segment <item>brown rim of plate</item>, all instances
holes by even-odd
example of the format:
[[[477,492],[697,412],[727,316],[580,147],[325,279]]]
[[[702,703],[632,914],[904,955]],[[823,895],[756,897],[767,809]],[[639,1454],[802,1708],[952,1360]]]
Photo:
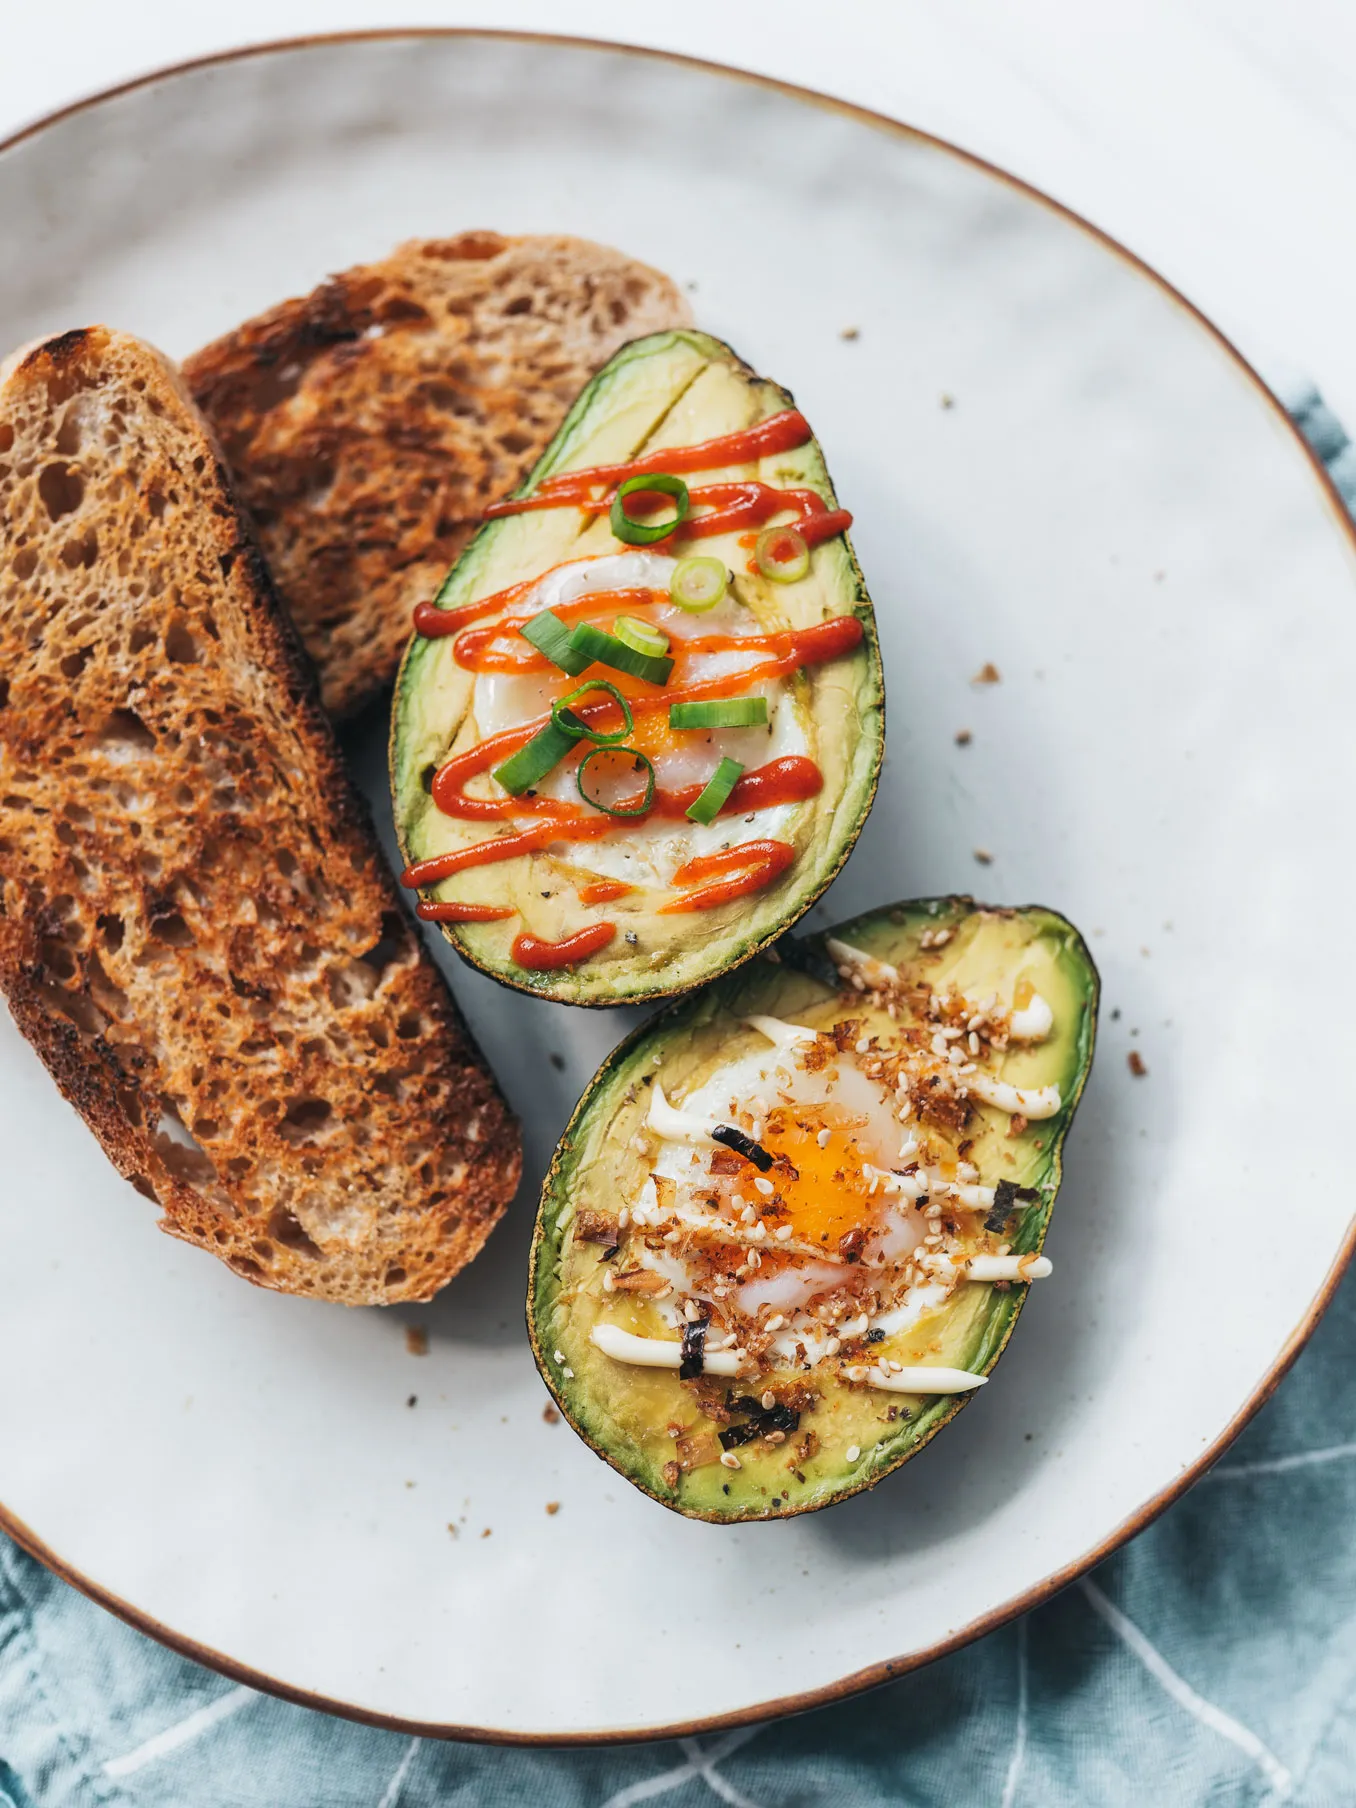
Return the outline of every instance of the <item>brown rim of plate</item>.
[[[373,1711],[299,1688],[252,1669],[177,1632],[77,1571],[0,1503],[0,1530],[57,1576],[137,1630],[229,1679],[296,1704],[376,1727],[421,1737],[527,1747],[595,1746],[680,1738],[753,1724],[839,1702],[949,1655],[1045,1602],[1143,1531],[1218,1459],[1272,1395],[1312,1334],[1356,1252],[1354,1219],[1318,1292],[1254,1392],[1204,1452],[1094,1547],[1015,1597],[919,1652],[873,1664],[827,1685],[716,1715],[676,1723],[555,1734],[419,1721]],[[428,39],[516,42],[627,54],[690,68],[771,90],[896,136],[918,141],[988,175],[1079,228],[1173,301],[1225,352],[1301,450],[1341,529],[1356,552],[1356,526],[1322,461],[1249,361],[1201,310],[1135,253],[1070,208],[1008,171],[933,134],[864,107],[765,75],[678,53],[569,35],[458,27],[412,27],[313,34],[240,47],[166,66],[71,103],[0,139],[0,155],[76,114],[173,77],[250,58],[333,45]]]

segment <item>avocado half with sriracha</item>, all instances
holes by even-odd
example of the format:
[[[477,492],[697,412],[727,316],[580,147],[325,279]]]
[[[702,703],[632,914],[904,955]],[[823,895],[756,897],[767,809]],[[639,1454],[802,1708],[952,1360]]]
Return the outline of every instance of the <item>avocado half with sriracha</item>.
[[[819,446],[788,392],[754,373],[725,343],[696,331],[668,331],[627,344],[588,384],[523,487],[493,507],[433,602],[420,606],[393,700],[390,758],[396,830],[421,918],[438,923],[463,957],[506,985],[566,1003],[605,1006],[679,994],[715,977],[778,939],[815,901],[846,860],[875,796],[885,730],[883,680],[873,612]]]
[[[539,1368],[559,1405],[589,1446],[643,1491],[685,1516],[721,1522],[785,1516],[823,1507],[878,1482],[921,1449],[991,1375],[1032,1284],[1060,1285],[1041,1251],[1061,1174],[1061,1151],[1092,1061],[1100,981],[1085,943],[1067,920],[1044,908],[1000,909],[954,897],[882,908],[820,936],[786,941],[694,997],[666,1009],[617,1048],[587,1089],[560,1143],[544,1185],[531,1262],[527,1321]]]

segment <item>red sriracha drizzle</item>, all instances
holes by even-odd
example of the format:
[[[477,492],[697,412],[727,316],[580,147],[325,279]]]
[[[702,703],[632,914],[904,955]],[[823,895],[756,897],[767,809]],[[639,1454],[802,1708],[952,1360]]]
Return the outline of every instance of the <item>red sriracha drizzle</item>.
[[[411,864],[401,878],[410,889],[433,885],[457,872],[517,857],[557,843],[587,843],[654,815],[679,820],[703,790],[701,785],[656,790],[648,812],[621,818],[571,802],[536,796],[471,797],[464,788],[470,779],[499,765],[548,723],[547,714],[466,748],[439,767],[431,787],[434,804],[447,816],[478,820],[537,819],[498,837]],[[674,643],[677,682],[663,688],[608,672],[624,691],[637,726],[675,703],[723,697],[854,652],[864,638],[856,616],[840,616],[808,628],[761,636],[704,635]],[[614,487],[633,476],[720,468],[794,449],[810,440],[809,425],[798,411],[787,410],[740,431],[685,447],[663,448],[623,464],[587,468],[546,478],[529,497],[497,502],[485,511],[486,519],[572,505],[592,514],[607,511]],[[453,654],[460,666],[474,672],[532,673],[552,670],[550,662],[515,632],[532,614],[504,614],[525,599],[540,580],[533,578],[453,610],[422,602],[414,612],[414,630],[428,639],[459,635]],[[791,510],[795,529],[809,546],[847,530],[852,518],[808,489],[779,489],[751,479],[691,488],[691,511],[664,543],[759,526],[778,513]],[[661,915],[715,908],[773,883],[794,861],[795,849],[785,842],[761,838],[689,860],[674,876],[679,891]],[[822,787],[822,775],[814,760],[788,755],[741,774],[719,814],[735,815],[813,797]],[[548,971],[584,960],[613,940],[615,924],[599,921],[556,943],[522,933],[513,941],[512,959],[523,968]],[[662,593],[627,589],[589,593],[555,609],[561,619],[646,606]],[[731,650],[757,655],[757,663],[727,677],[681,683],[681,663],[692,655]],[[417,914],[431,921],[491,921],[515,914],[497,906],[424,901]],[[577,889],[582,903],[606,903],[634,888],[602,880]],[[616,705],[603,700],[575,706],[583,720],[605,722]]]

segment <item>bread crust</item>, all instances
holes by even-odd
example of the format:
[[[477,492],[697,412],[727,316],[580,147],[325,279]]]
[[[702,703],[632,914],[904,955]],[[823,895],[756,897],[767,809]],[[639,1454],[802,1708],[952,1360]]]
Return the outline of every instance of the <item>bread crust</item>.
[[[184,366],[185,379],[217,432],[284,602],[318,670],[324,706],[337,718],[354,713],[391,683],[408,637],[413,606],[432,598],[491,501],[516,486],[549,442],[579,390],[625,341],[691,320],[685,299],[667,277],[603,246],[565,236],[509,238],[483,231],[406,242],[386,260],[336,274],[307,296],[285,302],[196,353]]]
[[[134,338],[97,327],[53,337],[11,359],[0,393],[0,979],[16,1022],[125,1178],[163,1208],[162,1228],[217,1255],[256,1285],[353,1304],[428,1298],[476,1254],[516,1188],[521,1160],[518,1129],[405,912],[232,488],[216,443],[169,362]]]

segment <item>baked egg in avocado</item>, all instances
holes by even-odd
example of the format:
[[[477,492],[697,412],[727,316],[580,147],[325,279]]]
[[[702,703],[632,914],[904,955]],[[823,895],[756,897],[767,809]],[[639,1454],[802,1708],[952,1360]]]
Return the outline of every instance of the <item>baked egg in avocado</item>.
[[[1098,997],[1097,971],[1077,930],[1051,910],[990,908],[951,898],[892,906],[760,958],[642,1026],[605,1064],[582,1098],[547,1175],[533,1247],[527,1318],[539,1368],[566,1415],[594,1450],[653,1498],[689,1517],[732,1522],[813,1510],[873,1484],[915,1454],[989,1376],[1032,1284],[1052,1273],[1041,1251],[1061,1173],[1061,1150],[1092,1060]]]

